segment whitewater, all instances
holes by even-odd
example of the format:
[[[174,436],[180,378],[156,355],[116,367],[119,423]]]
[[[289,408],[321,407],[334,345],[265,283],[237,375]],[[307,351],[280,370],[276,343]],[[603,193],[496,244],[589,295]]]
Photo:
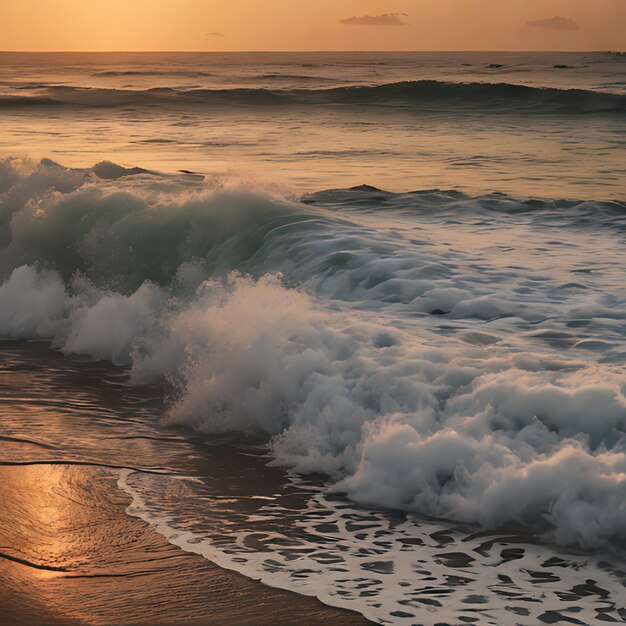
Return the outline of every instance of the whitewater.
[[[626,536],[626,281],[622,252],[626,236],[623,133],[626,111],[622,60],[597,55],[480,57],[476,55],[424,58],[419,73],[412,56],[392,55],[379,66],[370,58],[305,55],[303,59],[227,58],[210,67],[208,59],[159,71],[120,56],[120,67],[105,70],[103,58],[62,60],[55,85],[41,82],[41,60],[27,59],[18,97],[15,77],[6,80],[0,104],[17,142],[0,163],[0,336],[8,340],[46,340],[57,350],[126,368],[131,386],[161,389],[166,408],[160,425],[216,443],[228,441],[290,475],[290,483],[253,510],[236,510],[232,494],[194,478],[120,472],[118,485],[134,499],[128,511],[152,524],[170,542],[251,577],[359,611],[380,623],[439,623],[442,614],[500,624],[537,624],[561,610],[584,625],[624,619],[622,572],[619,566]],[[429,171],[416,166],[420,127],[448,139],[428,144]],[[143,126],[126,136],[126,123],[143,118],[162,129],[157,139],[148,140]],[[41,156],[28,147],[47,128],[56,148]],[[79,130],[98,119],[103,142],[94,148]],[[208,134],[220,131],[221,141],[207,158]],[[505,74],[496,83],[484,81],[495,72]],[[221,506],[230,525],[219,528]]]

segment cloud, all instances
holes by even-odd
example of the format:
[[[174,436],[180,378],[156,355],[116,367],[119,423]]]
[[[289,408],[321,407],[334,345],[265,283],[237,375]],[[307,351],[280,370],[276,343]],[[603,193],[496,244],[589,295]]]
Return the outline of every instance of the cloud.
[[[212,32],[207,32],[206,35],[208,37],[222,37],[226,36],[222,33],[215,31],[210,31]]]
[[[403,13],[384,13],[386,14],[373,15],[355,16],[343,19],[340,20],[340,24],[346,25],[369,26],[405,26],[409,24],[401,18],[409,16]]]
[[[526,25],[530,27],[540,28],[563,31],[574,31],[579,30],[579,24],[573,19],[560,16],[555,16],[551,18],[528,21]]]

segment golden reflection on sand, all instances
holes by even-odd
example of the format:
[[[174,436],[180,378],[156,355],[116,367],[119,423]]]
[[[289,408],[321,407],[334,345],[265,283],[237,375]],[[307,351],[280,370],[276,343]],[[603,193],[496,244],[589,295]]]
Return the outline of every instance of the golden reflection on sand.
[[[365,620],[358,615],[325,607],[314,599],[272,589],[223,570],[204,559],[180,551],[139,520],[125,514],[131,498],[117,489],[119,470],[102,465],[122,466],[175,464],[180,471],[195,459],[188,444],[177,436],[155,431],[151,425],[156,420],[151,395],[135,391],[110,392],[126,374],[108,366],[68,360],[41,344],[0,343],[0,527],[0,624],[37,626],[135,624],[140,625],[259,624],[259,605],[275,624],[293,624],[292,615],[301,615],[306,624],[365,624]],[[219,469],[206,467],[206,473],[219,475]]]

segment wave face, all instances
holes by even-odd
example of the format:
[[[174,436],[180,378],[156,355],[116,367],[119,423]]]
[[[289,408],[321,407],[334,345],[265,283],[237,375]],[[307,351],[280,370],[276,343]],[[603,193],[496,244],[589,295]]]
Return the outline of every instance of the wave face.
[[[331,477],[334,487],[355,501],[493,527],[514,523],[549,531],[556,542],[592,548],[626,539],[626,390],[624,374],[626,299],[622,258],[626,206],[620,203],[519,201],[501,194],[474,198],[453,192],[391,194],[369,187],[315,194],[298,203],[238,189],[214,188],[190,176],[170,177],[104,163],[90,169],[67,169],[47,160],[37,164],[9,158],[0,164],[0,336],[51,340],[58,349],[129,366],[135,384],[165,380],[176,392],[167,420],[209,433],[242,432],[270,439],[275,462],[302,473],[323,472]]]
[[[256,106],[283,105],[313,106],[338,104],[381,106],[442,107],[446,109],[524,114],[533,113],[564,114],[626,114],[626,95],[581,89],[562,89],[499,83],[457,83],[432,80],[419,80],[369,86],[353,86],[307,89],[275,89],[270,87],[207,89],[166,88],[132,89],[41,85],[34,95],[6,95],[0,97],[0,107],[7,108],[62,105],[86,107],[148,106],[155,105],[171,106],[236,105]],[[302,77],[264,75],[259,78],[270,82],[278,80],[306,80]]]

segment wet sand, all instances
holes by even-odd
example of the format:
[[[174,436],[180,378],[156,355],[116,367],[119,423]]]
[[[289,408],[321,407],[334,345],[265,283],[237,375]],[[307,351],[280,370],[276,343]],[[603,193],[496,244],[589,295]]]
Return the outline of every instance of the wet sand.
[[[118,394],[115,368],[92,364],[86,369],[43,346],[3,342],[0,346],[0,602],[0,625],[112,624],[136,625],[265,624],[368,624],[359,614],[325,606],[318,600],[269,587],[219,567],[205,559],[172,546],[146,523],[125,513],[131,498],[117,488],[121,467],[134,467],[141,471],[185,471],[200,460],[181,436],[159,439],[146,416],[153,411],[155,399],[149,394]]]
[[[356,614],[326,607],[317,600],[270,588],[218,567],[200,557],[186,553],[169,544],[146,524],[125,514],[128,497],[116,489],[117,474],[101,468],[54,465],[30,465],[0,467],[0,527],[3,531],[0,564],[0,624],[151,624],[366,624],[366,620]]]

